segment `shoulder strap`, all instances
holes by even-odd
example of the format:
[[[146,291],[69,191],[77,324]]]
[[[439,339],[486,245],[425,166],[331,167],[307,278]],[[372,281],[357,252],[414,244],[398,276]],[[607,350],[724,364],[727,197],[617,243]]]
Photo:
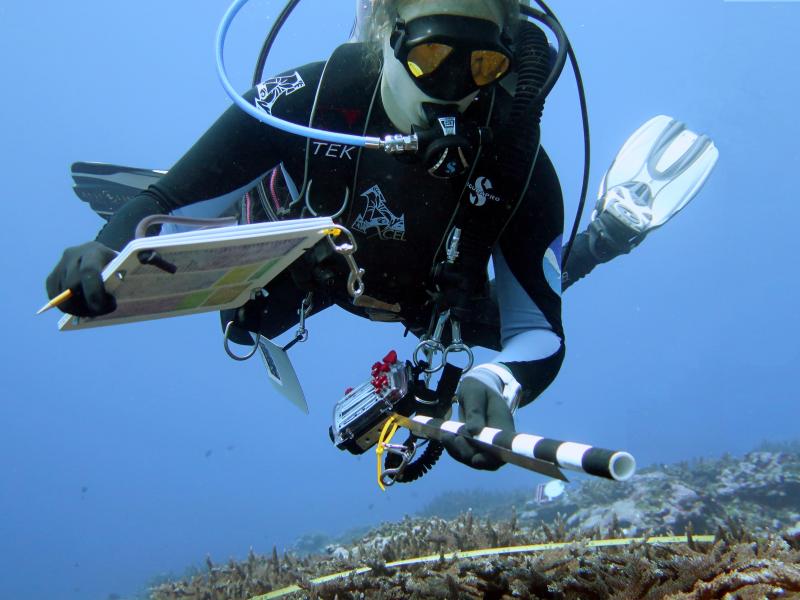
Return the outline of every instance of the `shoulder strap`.
[[[441,287],[446,287],[448,281],[458,281],[460,289],[455,293],[444,290],[453,308],[466,310],[472,295],[478,293],[486,279],[486,268],[492,249],[501,236],[526,194],[540,148],[540,122],[544,99],[539,99],[538,92],[544,85],[550,60],[549,46],[545,34],[537,27],[531,24],[521,31],[524,42],[518,44],[515,60],[526,71],[519,76],[515,94],[510,103],[492,111],[491,129],[494,133],[493,143],[483,146],[461,196],[452,225],[460,230],[458,257],[453,265],[446,262],[446,244],[442,244],[437,258],[435,279]]]
[[[379,56],[372,59],[363,43],[348,43],[338,47],[327,61],[318,89],[311,117],[311,126],[320,129],[356,135],[365,135],[370,106],[374,99],[380,72]],[[324,215],[336,217],[343,212],[353,192],[352,188],[361,149],[354,146],[309,139],[306,149],[307,176],[304,188],[306,208],[313,215]],[[325,185],[314,186],[314,175],[324,173]]]

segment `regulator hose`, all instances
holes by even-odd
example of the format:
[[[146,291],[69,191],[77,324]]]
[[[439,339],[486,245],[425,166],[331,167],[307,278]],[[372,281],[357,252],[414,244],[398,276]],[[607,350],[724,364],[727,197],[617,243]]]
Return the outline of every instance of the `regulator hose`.
[[[263,81],[265,67],[267,58],[278,34],[293,11],[301,0],[289,0],[276,19],[264,41],[258,57],[253,77],[252,85],[255,86]]]
[[[495,146],[499,159],[497,163],[503,165],[507,173],[506,177],[513,187],[517,187],[523,181],[524,187],[521,193],[524,193],[538,153],[540,141],[540,124],[548,85],[552,90],[554,68],[550,63],[550,50],[546,35],[541,29],[532,23],[523,21],[517,34],[514,62],[518,79],[509,114],[503,126],[497,132],[497,138]]]
[[[280,31],[297,5],[299,4],[300,0],[289,0],[280,13],[271,27],[269,32],[262,45],[253,74],[252,86],[254,87],[263,81],[266,62],[275,40]],[[256,186],[256,194],[262,206],[270,206],[264,185],[260,184]]]
[[[543,0],[534,0],[546,15],[557,27],[562,33],[565,42],[564,47],[572,66],[578,91],[583,129],[584,147],[584,168],[580,198],[569,240],[565,247],[561,261],[562,269],[566,267],[566,263],[577,235],[581,217],[584,211],[588,190],[591,154],[590,149],[590,136],[588,111],[585,90],[579,65],[574,51],[555,14]],[[539,12],[527,6],[521,4],[520,9],[522,13],[534,18],[538,18],[534,13]],[[558,35],[555,28],[554,33]]]
[[[513,62],[517,79],[515,92],[508,108],[508,114],[502,115],[502,121],[494,130],[494,140],[485,150],[492,156],[490,169],[495,172],[490,176],[499,196],[510,199],[509,208],[516,210],[527,192],[539,151],[541,137],[540,124],[547,93],[557,78],[559,60],[553,64],[549,43],[544,31],[535,24],[526,20],[521,21],[515,39]],[[476,211],[464,212],[464,219],[460,226],[459,260],[467,280],[474,287],[485,281],[486,268],[492,249],[502,231],[490,230],[482,226],[483,213]],[[511,222],[512,211],[502,217],[506,223]],[[475,294],[476,289],[467,289],[467,295]]]

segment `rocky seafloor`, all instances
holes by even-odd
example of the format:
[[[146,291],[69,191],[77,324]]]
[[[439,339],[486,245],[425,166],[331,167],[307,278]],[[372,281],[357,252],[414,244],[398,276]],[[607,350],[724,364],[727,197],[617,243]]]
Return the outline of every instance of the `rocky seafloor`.
[[[360,535],[333,540],[320,535],[302,537],[291,552],[261,556],[251,553],[246,561],[215,564],[209,557],[203,570],[183,580],[164,582],[150,589],[152,600],[212,600],[269,597],[338,599],[499,599],[503,598],[576,599],[672,599],[676,600],[800,598],[800,443],[781,447],[766,447],[743,456],[648,467],[625,483],[589,479],[572,484],[565,493],[545,503],[531,500],[529,491],[504,494],[476,492],[449,493],[430,505],[418,516],[384,524]],[[476,556],[475,550],[549,543],[547,548]],[[428,555],[425,561],[400,566],[395,561]],[[320,576],[354,570],[347,575],[320,583]],[[657,536],[684,535],[680,544]],[[602,540],[637,539],[606,546]],[[293,592],[280,591],[294,585]]]

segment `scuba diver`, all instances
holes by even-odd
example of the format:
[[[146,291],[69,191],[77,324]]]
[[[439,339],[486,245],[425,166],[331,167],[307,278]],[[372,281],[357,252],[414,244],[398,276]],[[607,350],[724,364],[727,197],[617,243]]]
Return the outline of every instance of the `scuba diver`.
[[[257,121],[234,105],[225,112],[169,171],[114,212],[93,241],[66,250],[46,282],[49,298],[72,289],[72,298],[59,306],[66,314],[95,317],[115,310],[115,300],[103,287],[101,271],[133,237],[138,223],[150,215],[190,212],[197,206],[212,206],[213,214],[236,213],[242,223],[329,216],[355,235],[366,292],[353,300],[347,289],[348,268],[342,258],[319,244],[270,282],[263,293],[237,309],[222,312],[222,320],[231,341],[253,346],[251,332],[272,339],[298,324],[298,306],[307,306],[306,317],[334,304],[374,321],[399,322],[418,338],[429,339],[435,326],[449,321],[451,329],[440,331],[443,346],[482,346],[499,352],[492,361],[465,369],[455,390],[461,416],[471,433],[487,426],[514,432],[514,412],[537,397],[556,377],[566,352],[561,317],[561,292],[601,263],[628,252],[690,201],[713,167],[717,152],[707,137],[695,135],[670,117],[657,117],[638,130],[607,172],[590,226],[574,239],[562,274],[563,205],[558,175],[539,141],[539,123],[555,58],[544,31],[521,15],[517,0],[359,0],[354,40],[337,48],[327,61],[303,65],[257,84],[243,98],[269,116],[326,130],[364,136],[397,132],[396,145],[419,144],[417,154],[390,154],[346,144],[298,136]],[[475,469],[497,469],[503,462],[459,437],[444,444],[451,457]],[[489,282],[486,267],[491,259],[495,278]]]

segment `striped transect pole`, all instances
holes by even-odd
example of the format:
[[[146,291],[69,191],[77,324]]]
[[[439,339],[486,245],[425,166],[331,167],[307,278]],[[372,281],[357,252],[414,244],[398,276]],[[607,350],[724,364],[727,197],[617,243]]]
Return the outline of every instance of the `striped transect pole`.
[[[629,479],[635,472],[635,459],[627,452],[604,449],[578,443],[550,439],[535,435],[511,432],[489,427],[483,428],[476,436],[468,433],[465,423],[457,421],[437,419],[425,416],[406,417],[394,414],[395,421],[419,437],[442,441],[457,435],[462,436],[489,449],[505,461],[557,479],[567,480],[559,468],[578,471],[591,475],[621,481]]]

